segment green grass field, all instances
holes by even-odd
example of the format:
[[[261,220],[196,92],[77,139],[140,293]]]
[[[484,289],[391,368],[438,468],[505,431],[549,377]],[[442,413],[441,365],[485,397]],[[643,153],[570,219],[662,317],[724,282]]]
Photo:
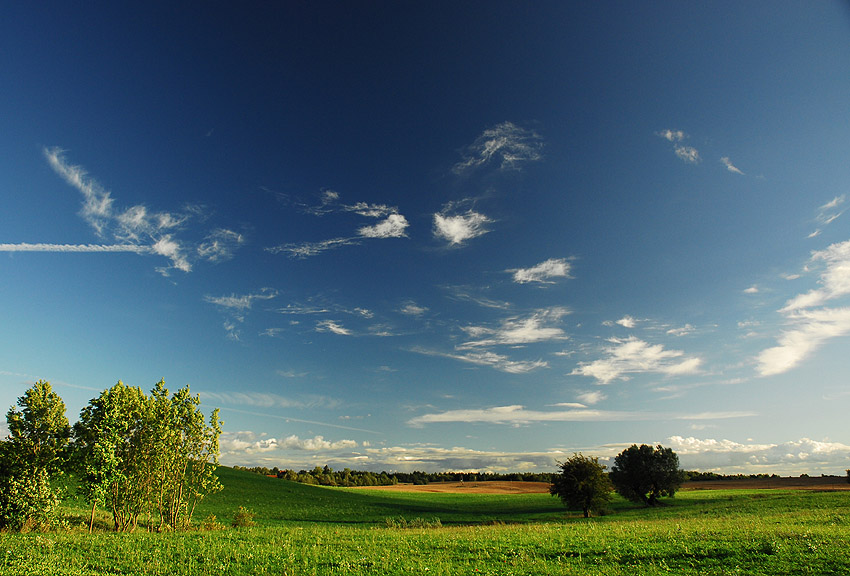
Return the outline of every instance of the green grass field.
[[[86,530],[87,511],[82,503],[71,499],[62,511],[67,527],[48,533],[0,534],[0,575],[175,575],[446,574],[491,575],[588,574],[598,575],[713,574],[850,574],[850,492],[825,492],[765,490],[702,490],[683,492],[660,508],[646,509],[616,498],[609,515],[588,520],[566,513],[558,500],[545,494],[501,495],[413,493],[324,488],[301,485],[221,468],[225,491],[208,499],[196,514],[198,524],[211,514],[228,526],[239,505],[256,512],[256,527],[155,534],[141,529],[132,534],[117,534],[102,530],[91,535]],[[108,526],[105,514],[99,525]]]

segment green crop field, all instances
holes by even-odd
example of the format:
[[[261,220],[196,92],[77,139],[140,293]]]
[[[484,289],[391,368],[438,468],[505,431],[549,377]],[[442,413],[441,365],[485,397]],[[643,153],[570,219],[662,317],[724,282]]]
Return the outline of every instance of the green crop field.
[[[306,486],[222,468],[220,474],[225,490],[204,502],[195,519],[198,524],[215,516],[220,528],[158,534],[141,528],[131,535],[107,532],[108,520],[105,514],[98,520],[101,529],[90,535],[86,527],[88,512],[83,503],[70,498],[62,511],[64,526],[48,533],[0,533],[0,575],[181,575],[438,574],[499,575],[580,574],[584,575],[727,574],[850,574],[850,493],[778,490],[700,490],[681,492],[664,506],[649,510],[616,498],[608,515],[587,520],[565,512],[558,500],[545,494],[495,495],[391,492]],[[229,527],[240,505],[256,512],[255,527]]]

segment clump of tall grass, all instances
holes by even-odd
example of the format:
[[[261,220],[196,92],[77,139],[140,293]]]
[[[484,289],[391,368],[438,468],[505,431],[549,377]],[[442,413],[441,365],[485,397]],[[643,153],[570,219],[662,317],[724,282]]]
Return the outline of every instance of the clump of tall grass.
[[[401,529],[428,528],[438,528],[442,527],[442,523],[438,517],[434,517],[429,519],[418,517],[409,520],[401,516],[396,517],[386,517],[385,522],[386,528]]]
[[[252,527],[256,525],[255,518],[256,514],[251,510],[240,505],[233,517],[232,525],[234,528],[245,527]]]

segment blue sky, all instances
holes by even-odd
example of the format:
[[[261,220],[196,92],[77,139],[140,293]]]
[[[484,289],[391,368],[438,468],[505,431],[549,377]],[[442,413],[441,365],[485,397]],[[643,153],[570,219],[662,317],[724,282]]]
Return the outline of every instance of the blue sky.
[[[300,3],[247,6],[101,3],[3,6],[0,38],[0,405],[9,406],[37,379],[49,379],[74,417],[89,399],[118,380],[148,390],[162,377],[171,389],[189,384],[207,409],[222,408],[222,463],[302,469],[320,465],[376,470],[550,471],[576,451],[609,459],[631,443],[660,443],[677,451],[684,467],[733,473],[840,474],[850,465],[848,362],[850,339],[850,130],[850,10],[844,2],[577,3],[573,2]]]

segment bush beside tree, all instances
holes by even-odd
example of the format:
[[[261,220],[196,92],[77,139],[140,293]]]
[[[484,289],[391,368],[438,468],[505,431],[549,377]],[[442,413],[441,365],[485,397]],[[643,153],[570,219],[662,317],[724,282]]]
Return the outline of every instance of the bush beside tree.
[[[605,466],[601,465],[596,457],[585,457],[579,452],[563,463],[559,463],[560,473],[553,477],[550,489],[550,494],[558,496],[569,510],[582,510],[585,518],[589,518],[591,513],[604,511],[611,500],[612,485],[605,471]]]

